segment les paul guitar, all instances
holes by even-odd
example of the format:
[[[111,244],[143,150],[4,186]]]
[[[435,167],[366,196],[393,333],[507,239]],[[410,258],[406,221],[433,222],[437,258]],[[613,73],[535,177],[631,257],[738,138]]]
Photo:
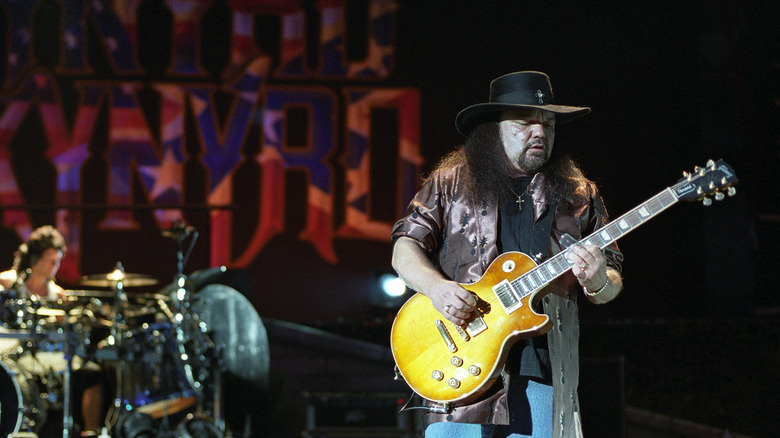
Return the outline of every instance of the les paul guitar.
[[[411,389],[425,399],[447,405],[457,405],[470,402],[485,392],[498,377],[510,347],[519,340],[544,334],[550,329],[552,324],[547,315],[537,313],[533,310],[536,303],[546,295],[545,286],[570,269],[565,250],[538,265],[526,255],[518,252],[508,252],[496,258],[476,283],[460,285],[475,294],[478,301],[474,317],[462,326],[455,325],[444,318],[432,305],[427,297],[419,293],[412,296],[400,309],[394,321],[391,332],[391,348],[398,370]],[[684,178],[627,213],[601,228],[579,242],[604,248],[680,200],[702,200],[706,206],[712,203],[711,196],[718,200],[735,193],[733,185],[738,181],[731,167],[721,160],[716,163],[710,160],[705,168],[697,168],[693,174],[684,173]]]

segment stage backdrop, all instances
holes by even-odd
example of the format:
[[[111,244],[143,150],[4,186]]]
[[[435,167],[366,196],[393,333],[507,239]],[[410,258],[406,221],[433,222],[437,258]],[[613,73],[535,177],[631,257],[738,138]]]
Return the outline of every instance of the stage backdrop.
[[[177,243],[161,233],[181,219],[198,233],[185,273],[222,265],[230,268],[261,315],[309,323],[364,319],[377,313],[377,274],[390,269],[390,228],[418,187],[420,177],[442,155],[463,140],[454,129],[453,118],[462,107],[486,100],[490,79],[511,71],[535,68],[550,73],[559,102],[593,106],[593,116],[561,131],[559,147],[567,148],[601,186],[613,217],[621,214],[676,181],[682,172],[713,158],[729,158],[741,178],[757,169],[755,160],[730,148],[727,138],[742,140],[739,126],[724,126],[718,121],[746,115],[734,96],[749,81],[729,74],[728,27],[711,29],[689,25],[695,17],[712,24],[732,12],[724,9],[707,18],[699,5],[614,5],[565,7],[544,2],[448,2],[446,8],[389,0],[351,1],[214,0],[120,1],[5,1],[0,8],[0,238],[2,267],[10,266],[14,249],[37,225],[54,224],[65,234],[69,248],[59,278],[74,289],[82,275],[109,272],[119,261],[128,272],[152,275],[164,284],[173,280],[177,265]],[[666,214],[625,241],[628,297],[612,308],[612,315],[667,315],[681,311],[751,310],[755,285],[752,260],[748,187],[744,197],[706,211],[687,206]],[[714,308],[699,299],[714,290],[719,296]],[[717,271],[708,267],[711,260],[724,260]],[[737,250],[727,261],[725,247]]]

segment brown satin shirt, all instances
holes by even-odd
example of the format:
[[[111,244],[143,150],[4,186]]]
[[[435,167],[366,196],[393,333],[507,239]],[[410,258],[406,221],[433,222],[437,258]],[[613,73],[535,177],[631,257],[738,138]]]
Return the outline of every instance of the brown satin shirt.
[[[403,236],[416,240],[437,267],[445,276],[460,283],[472,283],[478,280],[498,255],[498,207],[494,201],[485,201],[475,206],[466,202],[463,192],[463,164],[435,172],[426,182],[409,205],[406,215],[397,221],[392,230],[393,241]],[[553,404],[554,436],[569,437],[581,436],[577,391],[579,368],[578,346],[579,326],[577,311],[577,296],[581,288],[572,274],[567,272],[549,285],[550,291],[542,300],[545,312],[553,322],[553,329],[547,333],[553,374],[554,399]],[[569,211],[555,211],[547,257],[560,252],[562,248],[556,236],[566,233],[579,240],[607,223],[608,218],[602,201],[593,183],[587,182],[580,187],[587,195],[588,203]],[[509,424],[509,417],[505,389],[500,385],[496,385],[475,403],[456,407],[448,414],[428,413],[427,422],[449,421],[488,424]],[[535,220],[539,218],[549,204],[542,189],[531,192]],[[622,255],[614,244],[605,250],[608,266],[620,270]],[[529,187],[544,187],[543,175],[536,175]]]

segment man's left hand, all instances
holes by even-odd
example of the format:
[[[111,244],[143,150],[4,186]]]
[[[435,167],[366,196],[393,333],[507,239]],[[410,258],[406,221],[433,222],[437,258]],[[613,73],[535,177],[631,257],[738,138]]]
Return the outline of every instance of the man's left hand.
[[[575,245],[568,249],[566,256],[567,260],[572,264],[572,272],[582,286],[592,291],[597,291],[605,285],[608,279],[606,271],[606,259],[603,250],[594,245]]]

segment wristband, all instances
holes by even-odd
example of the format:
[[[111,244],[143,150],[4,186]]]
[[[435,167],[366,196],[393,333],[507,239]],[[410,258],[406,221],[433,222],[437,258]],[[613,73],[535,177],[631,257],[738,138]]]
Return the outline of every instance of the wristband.
[[[596,291],[592,291],[586,287],[583,287],[584,294],[587,296],[593,297],[598,295],[608,288],[607,287],[611,284],[609,277],[607,275],[607,279],[605,283],[600,289]]]

